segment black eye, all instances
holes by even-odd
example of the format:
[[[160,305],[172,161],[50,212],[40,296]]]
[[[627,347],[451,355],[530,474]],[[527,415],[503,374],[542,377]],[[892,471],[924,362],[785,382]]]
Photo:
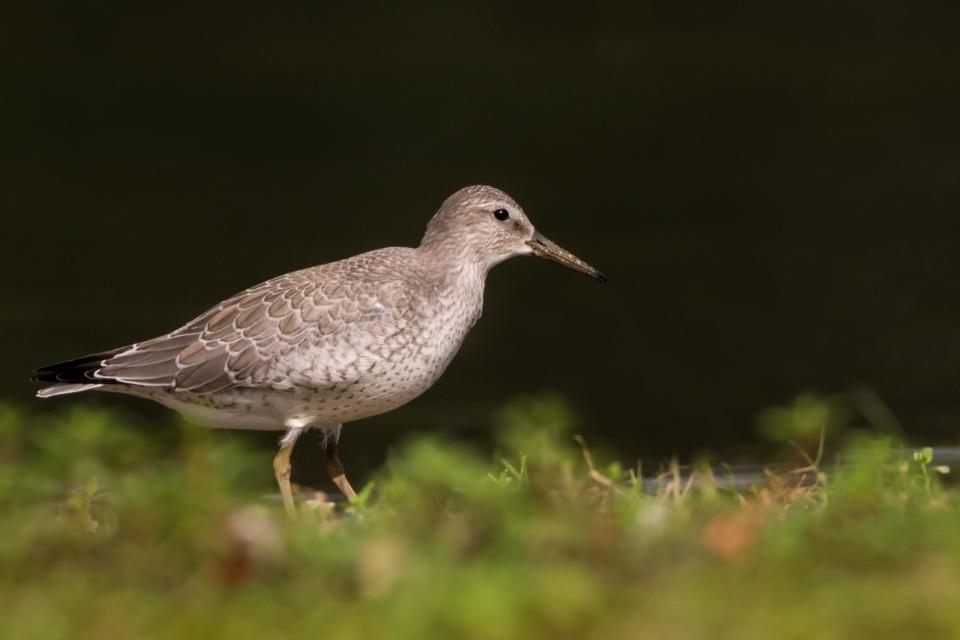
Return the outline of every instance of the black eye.
[[[496,219],[500,221],[506,221],[509,217],[509,212],[505,209],[501,208],[494,211],[494,215]]]

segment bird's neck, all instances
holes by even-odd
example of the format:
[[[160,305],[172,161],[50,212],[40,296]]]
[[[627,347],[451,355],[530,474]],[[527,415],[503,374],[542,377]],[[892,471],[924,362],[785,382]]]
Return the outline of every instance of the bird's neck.
[[[442,274],[445,281],[467,283],[463,280],[479,280],[481,285],[488,271],[495,264],[488,260],[467,243],[460,242],[454,237],[437,237],[431,238],[427,236],[417,250],[426,265],[434,272]]]
[[[469,314],[478,316],[482,305],[486,275],[490,268],[487,263],[468,251],[458,251],[455,246],[438,247],[421,245],[417,250],[421,258],[424,270],[433,285],[432,290],[439,300],[456,300],[470,308]]]

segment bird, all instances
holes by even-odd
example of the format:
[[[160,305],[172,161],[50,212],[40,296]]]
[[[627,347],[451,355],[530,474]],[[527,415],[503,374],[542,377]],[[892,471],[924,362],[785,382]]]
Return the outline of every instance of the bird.
[[[515,199],[495,187],[476,185],[463,188],[446,198],[430,219],[419,246],[384,248],[281,275],[231,296],[179,328],[155,338],[38,368],[30,379],[49,384],[36,392],[42,398],[92,391],[120,393],[155,401],[182,414],[188,421],[215,428],[284,431],[272,464],[285,511],[296,518],[296,507],[291,488],[291,452],[302,433],[311,429],[321,432],[325,471],[347,501],[357,498],[338,455],[342,425],[396,409],[427,391],[448,367],[468,333],[481,316],[486,276],[494,266],[514,256],[531,255],[551,260],[604,283],[605,275],[539,233]]]

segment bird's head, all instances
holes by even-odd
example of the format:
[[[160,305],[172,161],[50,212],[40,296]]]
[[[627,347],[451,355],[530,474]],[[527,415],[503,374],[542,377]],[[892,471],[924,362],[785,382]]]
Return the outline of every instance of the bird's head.
[[[607,279],[602,273],[540,234],[532,224],[519,204],[501,190],[487,186],[470,186],[459,190],[446,199],[428,224],[421,246],[430,250],[460,258],[472,258],[489,268],[511,257],[519,255],[533,255],[551,260],[603,282]]]

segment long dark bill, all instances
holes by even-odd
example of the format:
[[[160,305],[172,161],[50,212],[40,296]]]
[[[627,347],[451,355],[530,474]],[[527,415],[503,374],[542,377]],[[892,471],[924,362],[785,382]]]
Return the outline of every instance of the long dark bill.
[[[563,248],[543,236],[539,232],[535,232],[533,238],[526,243],[532,248],[534,255],[556,262],[571,269],[585,274],[601,282],[606,282],[607,278],[599,271]]]

